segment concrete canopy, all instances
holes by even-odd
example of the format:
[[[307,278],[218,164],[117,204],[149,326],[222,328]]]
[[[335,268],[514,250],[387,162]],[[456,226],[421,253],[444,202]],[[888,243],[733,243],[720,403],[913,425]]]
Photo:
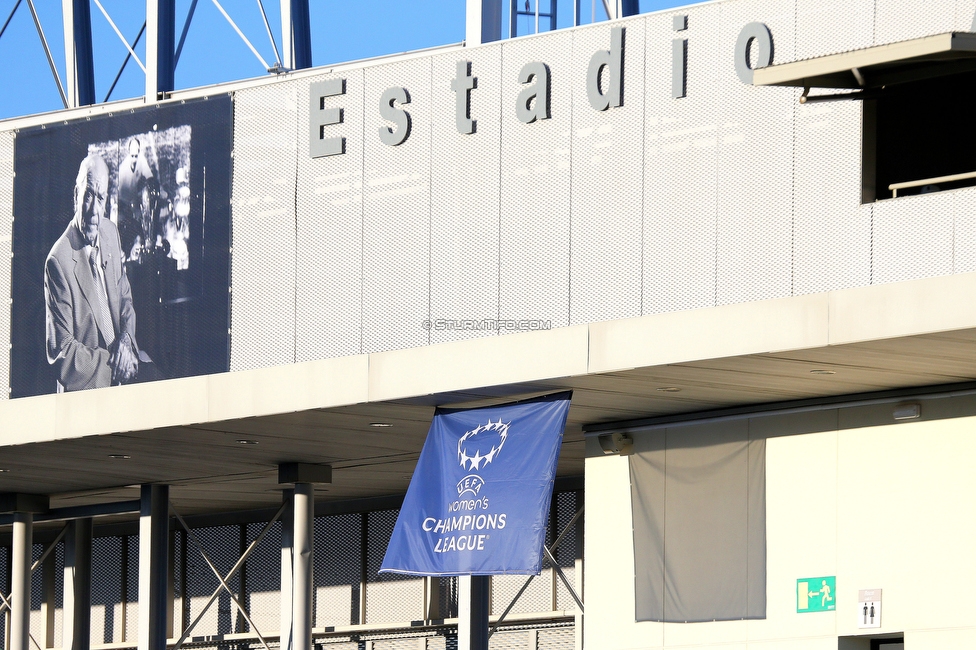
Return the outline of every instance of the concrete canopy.
[[[572,387],[574,396],[559,466],[559,476],[583,475],[584,426],[750,405],[761,405],[903,388],[958,385],[976,378],[976,303],[959,298],[976,293],[976,274],[965,274],[644,317],[209,376],[0,402],[0,429],[5,433],[0,455],[0,491],[50,495],[52,508],[136,499],[140,483],[170,483],[173,502],[185,515],[274,507],[281,501],[276,464],[294,461],[332,465],[334,483],[318,487],[320,502],[397,495],[406,489],[436,406],[486,405]]]

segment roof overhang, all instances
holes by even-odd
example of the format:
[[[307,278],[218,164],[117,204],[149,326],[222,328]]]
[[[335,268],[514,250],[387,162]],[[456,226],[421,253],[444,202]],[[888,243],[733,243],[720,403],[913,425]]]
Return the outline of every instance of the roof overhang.
[[[334,503],[404,494],[437,406],[482,406],[571,388],[574,393],[557,472],[561,478],[583,475],[586,446],[583,431],[650,418],[697,417],[723,409],[796,406],[797,401],[924,387],[976,387],[976,302],[959,298],[976,294],[976,272],[603,322],[542,331],[483,337],[415,348],[90,391],[0,401],[0,488],[0,492],[47,495],[53,510],[137,500],[140,484],[160,482],[171,485],[171,498],[182,515],[253,510],[280,506],[279,463],[297,461],[331,466],[333,483],[317,486],[317,501]]]
[[[754,71],[753,84],[759,86],[788,86],[808,88],[870,89],[976,70],[976,33],[952,32],[811,59],[759,68]]]

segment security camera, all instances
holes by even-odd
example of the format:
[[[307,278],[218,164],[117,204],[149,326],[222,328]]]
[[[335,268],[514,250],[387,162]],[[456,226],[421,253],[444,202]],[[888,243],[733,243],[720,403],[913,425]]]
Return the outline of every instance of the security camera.
[[[617,454],[626,455],[631,454],[633,447],[633,441],[631,436],[626,433],[610,433],[597,436],[598,440],[605,455]]]

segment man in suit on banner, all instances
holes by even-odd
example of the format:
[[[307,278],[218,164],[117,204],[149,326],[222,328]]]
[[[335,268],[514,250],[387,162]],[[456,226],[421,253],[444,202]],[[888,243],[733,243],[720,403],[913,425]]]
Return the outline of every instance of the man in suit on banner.
[[[139,370],[139,354],[135,336],[136,322],[130,287],[125,271],[118,229],[105,215],[110,171],[99,154],[89,154],[81,163],[74,190],[74,217],[52,248],[45,262],[46,345],[48,362],[57,372],[59,390],[72,391],[127,383],[135,379]]]

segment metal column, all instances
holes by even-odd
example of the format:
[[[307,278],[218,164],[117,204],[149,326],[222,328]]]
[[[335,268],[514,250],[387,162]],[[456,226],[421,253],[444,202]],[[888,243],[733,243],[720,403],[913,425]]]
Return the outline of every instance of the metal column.
[[[295,483],[294,494],[293,527],[293,591],[292,636],[293,650],[312,650],[312,605],[313,577],[314,513],[314,492],[312,483]]]
[[[489,613],[490,591],[490,576],[460,576],[458,580],[458,650],[488,650],[489,644]]]
[[[160,94],[172,91],[175,87],[175,0],[146,0],[146,102],[156,102]]]
[[[620,17],[625,17],[640,14],[639,5],[639,0],[620,0]]]
[[[289,70],[303,69],[312,67],[312,60],[309,6],[308,0],[281,0],[282,52],[282,65]]]
[[[56,557],[54,552],[47,555],[40,568],[42,573],[42,600],[40,606],[43,648],[55,648],[55,612],[57,608],[56,591],[57,582],[55,573],[56,569]]]
[[[12,542],[11,593],[10,597],[11,619],[9,636],[10,640],[10,650],[29,650],[30,638],[30,604],[32,545],[32,532],[33,514],[24,512],[14,512]]]
[[[280,626],[280,650],[292,650],[293,646],[292,627],[293,603],[293,579],[292,574],[294,569],[293,552],[293,525],[294,491],[286,488],[281,495],[286,508],[281,518],[281,582],[280,595],[281,603]]]
[[[472,46],[501,40],[502,12],[503,0],[466,0],[466,26],[465,45]]]
[[[90,648],[92,531],[92,518],[70,521],[65,541],[63,608],[64,612],[62,650],[86,650]]]
[[[168,588],[169,485],[143,485],[141,489],[139,548],[139,627],[138,650],[166,650]]]
[[[90,9],[90,0],[62,0],[62,9],[64,32],[66,84],[66,94],[68,108],[95,104],[95,90]]]

